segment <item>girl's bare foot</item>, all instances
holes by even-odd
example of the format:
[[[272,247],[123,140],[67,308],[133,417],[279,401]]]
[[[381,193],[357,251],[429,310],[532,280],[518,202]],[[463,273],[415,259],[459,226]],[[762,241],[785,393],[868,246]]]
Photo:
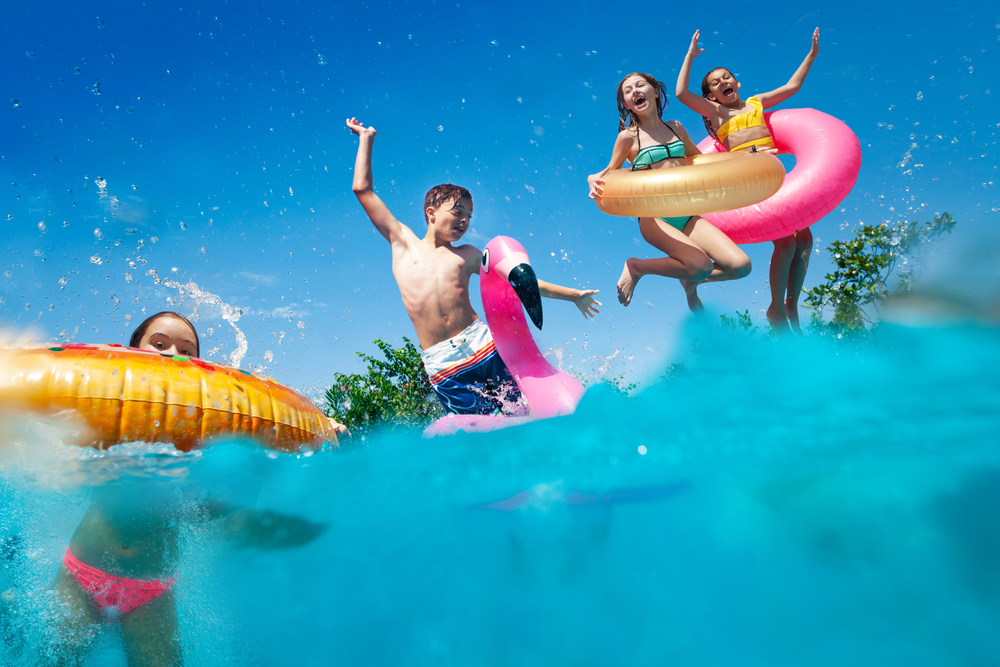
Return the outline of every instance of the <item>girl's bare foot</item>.
[[[783,309],[780,309],[773,304],[771,304],[766,311],[766,317],[771,324],[775,332],[779,334],[790,333],[789,323],[785,316]]]
[[[787,298],[784,305],[785,315],[792,330],[799,336],[804,336],[800,326],[799,318],[797,310],[797,303]]]
[[[641,276],[635,267],[636,258],[631,258],[626,261],[621,275],[617,284],[618,298],[619,302],[627,307],[631,300],[636,285]]]
[[[704,306],[697,293],[697,286],[702,282],[694,281],[681,280],[679,281],[684,289],[686,296],[689,309],[693,312],[699,313],[704,311]]]

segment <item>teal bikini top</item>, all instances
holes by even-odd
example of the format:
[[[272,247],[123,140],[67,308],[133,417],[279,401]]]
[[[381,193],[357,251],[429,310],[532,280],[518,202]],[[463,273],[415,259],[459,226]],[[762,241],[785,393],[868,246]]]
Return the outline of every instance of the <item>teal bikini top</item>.
[[[679,137],[674,141],[670,142],[666,145],[658,145],[641,148],[641,141],[637,132],[637,140],[640,144],[640,149],[632,162],[632,169],[634,170],[651,168],[652,164],[659,162],[666,159],[677,158],[684,158],[686,154],[684,144]],[[677,137],[677,133],[667,126]]]

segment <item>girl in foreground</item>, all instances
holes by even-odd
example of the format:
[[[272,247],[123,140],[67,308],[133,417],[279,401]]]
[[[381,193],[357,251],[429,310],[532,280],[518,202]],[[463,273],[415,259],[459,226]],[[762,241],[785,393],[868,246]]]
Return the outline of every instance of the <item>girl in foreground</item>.
[[[789,81],[783,86],[769,92],[758,94],[745,101],[740,98],[740,84],[728,69],[716,68],[708,72],[702,81],[702,97],[688,91],[692,60],[704,50],[698,47],[699,30],[695,32],[677,80],[676,95],[681,102],[704,117],[706,128],[728,151],[759,150],[777,152],[773,139],[764,121],[763,110],[781,103],[799,91],[819,50],[819,28],[813,32],[811,50]],[[791,235],[774,241],[769,278],[772,301],[765,314],[777,333],[787,332],[790,327],[801,336],[797,307],[814,240],[808,227]]]
[[[670,218],[639,217],[639,227],[644,240],[667,256],[650,259],[631,258],[627,260],[617,285],[619,302],[628,307],[637,283],[643,275],[652,274],[679,279],[686,293],[689,309],[700,312],[703,306],[697,294],[697,286],[704,282],[717,282],[745,277],[751,270],[750,259],[729,238],[699,216]],[[608,166],[602,171],[588,177],[591,198],[601,198],[606,174],[629,160],[634,170],[672,168],[686,165],[684,157],[700,153],[679,121],[662,121],[666,98],[663,84],[648,74],[636,72],[626,76],[618,86],[617,101],[620,119],[619,131]]]
[[[59,600],[59,620],[52,623],[57,636],[55,653],[68,662],[80,661],[89,651],[96,636],[95,626],[108,620],[118,621],[129,665],[180,665],[183,657],[178,639],[178,614],[173,588],[181,525],[192,519],[204,521],[224,518],[224,533],[239,545],[266,548],[287,548],[306,544],[326,528],[297,517],[263,512],[244,506],[250,499],[201,495],[186,502],[175,485],[108,485],[94,486],[89,507],[72,536],[53,585]],[[199,356],[198,334],[189,320],[176,312],[161,312],[145,320],[130,338],[130,347],[172,355]],[[242,470],[236,484],[256,484],[252,474]]]

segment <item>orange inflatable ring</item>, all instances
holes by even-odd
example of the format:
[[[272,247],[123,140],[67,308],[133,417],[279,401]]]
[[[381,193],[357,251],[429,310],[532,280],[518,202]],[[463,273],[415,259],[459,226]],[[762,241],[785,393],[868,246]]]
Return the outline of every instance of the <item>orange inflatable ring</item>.
[[[191,451],[216,436],[250,437],[280,452],[320,447],[326,443],[338,445],[337,437],[327,417],[305,397],[267,378],[245,371],[186,356],[172,356],[115,345],[53,344],[0,348],[0,406],[51,415],[72,412],[85,427],[76,443],[101,448],[125,442],[169,442],[182,451]]]
[[[618,169],[607,173],[602,196],[594,200],[604,213],[618,216],[641,217],[675,217],[708,214],[745,207],[765,200],[776,193],[784,181],[785,171],[779,159],[774,154],[739,152],[734,153],[700,154],[686,158],[687,165],[668,168],[642,170]]]

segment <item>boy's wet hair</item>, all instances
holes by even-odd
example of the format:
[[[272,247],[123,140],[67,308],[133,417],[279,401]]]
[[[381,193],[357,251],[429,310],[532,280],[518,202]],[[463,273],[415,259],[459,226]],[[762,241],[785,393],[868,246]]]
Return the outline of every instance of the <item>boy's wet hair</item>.
[[[151,316],[146,319],[135,329],[130,338],[129,347],[136,348],[140,346],[142,339],[150,325],[156,320],[162,317],[169,317],[180,320],[189,326],[194,334],[196,351],[195,356],[200,358],[200,345],[197,332],[194,326],[190,320],[179,313],[172,311],[162,311]]]
[[[426,194],[424,204],[425,221],[429,223],[429,218],[427,214],[427,209],[430,208],[435,210],[447,201],[452,200],[455,205],[462,197],[472,199],[471,194],[466,188],[452,184],[441,184],[430,189]]]
[[[657,115],[662,121],[662,113],[669,105],[669,100],[663,82],[656,79],[651,75],[641,72],[634,72],[625,76],[619,84],[617,91],[617,103],[620,119],[619,128],[619,132],[627,127],[634,126],[638,129],[639,119],[631,110],[626,107],[623,91],[623,84],[629,78],[635,76],[640,76],[652,87],[656,90],[657,94],[656,101]]]
[[[707,99],[711,93],[709,85],[710,78],[713,73],[719,70],[724,70],[732,76],[731,71],[723,67],[717,67],[708,71],[708,72],[703,79],[701,85],[703,98]],[[715,129],[712,126],[710,119],[703,115],[703,121],[707,130],[711,136],[721,143],[717,136]]]

